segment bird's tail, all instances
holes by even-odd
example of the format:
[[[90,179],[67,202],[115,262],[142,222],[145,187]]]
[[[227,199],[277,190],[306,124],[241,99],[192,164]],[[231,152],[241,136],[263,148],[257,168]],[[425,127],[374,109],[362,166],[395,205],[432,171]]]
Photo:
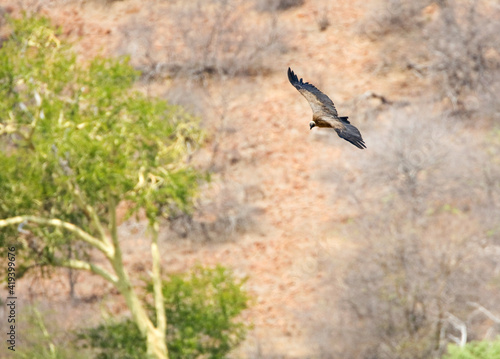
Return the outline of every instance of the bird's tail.
[[[366,148],[366,146],[358,129],[354,126],[348,123],[344,123],[345,128],[343,129],[336,129],[337,134],[342,138],[359,148],[362,149]]]

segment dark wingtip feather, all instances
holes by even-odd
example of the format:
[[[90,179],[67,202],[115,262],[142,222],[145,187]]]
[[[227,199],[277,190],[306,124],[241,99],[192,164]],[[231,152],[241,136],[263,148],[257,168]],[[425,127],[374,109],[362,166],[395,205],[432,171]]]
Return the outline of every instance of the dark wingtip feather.
[[[299,82],[298,79],[297,75],[292,71],[290,67],[288,69],[288,78],[291,84],[294,85]]]
[[[365,149],[367,147],[366,146],[358,129],[350,124],[346,124],[344,130],[340,130],[336,129],[336,131],[339,136],[340,137],[361,149]]]
[[[348,139],[346,140],[351,143],[357,147],[357,148],[362,149],[366,149],[366,146],[363,140],[356,140],[358,141],[354,140],[355,141]]]

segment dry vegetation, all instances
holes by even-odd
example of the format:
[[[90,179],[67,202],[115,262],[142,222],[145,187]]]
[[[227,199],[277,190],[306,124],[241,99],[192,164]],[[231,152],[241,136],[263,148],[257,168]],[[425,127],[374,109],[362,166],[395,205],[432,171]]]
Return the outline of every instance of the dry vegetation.
[[[477,303],[491,308],[496,306],[495,293],[490,286],[491,270],[495,268],[495,239],[485,233],[487,212],[495,210],[490,201],[482,192],[487,180],[482,170],[491,159],[481,157],[480,141],[464,136],[464,128],[453,119],[446,117],[427,116],[403,109],[394,111],[390,116],[385,133],[372,146],[372,153],[367,156],[366,162],[346,169],[342,192],[350,195],[362,214],[345,228],[359,249],[345,269],[341,283],[333,286],[334,292],[342,292],[335,319],[321,325],[330,329],[322,344],[323,352],[336,357],[363,358],[367,357],[428,358],[442,354],[451,335],[457,335],[453,319],[460,317],[464,321],[475,309]],[[467,324],[469,338],[483,339],[484,335],[484,322]],[[338,337],[348,344],[335,352],[328,344]],[[338,280],[336,271],[327,277],[325,287]],[[376,197],[366,197],[367,187],[378,192]]]
[[[500,9],[494,0],[429,1],[382,0],[366,4],[360,1],[251,1],[229,0],[153,2],[126,1],[112,2],[20,2],[16,5],[1,1],[10,11],[23,9],[41,11],[63,26],[66,35],[81,37],[81,53],[127,54],[143,75],[139,88],[183,105],[200,115],[210,136],[204,150],[192,159],[214,174],[193,215],[173,218],[163,226],[163,263],[167,272],[184,270],[197,261],[209,264],[220,262],[250,277],[248,287],[256,298],[254,306],[246,315],[255,328],[236,356],[251,358],[439,358],[449,342],[460,341],[462,324],[466,324],[468,339],[494,338],[500,331],[487,313],[500,315],[500,166],[499,106],[497,96],[500,86]],[[364,135],[368,148],[362,152],[324,131],[308,132],[309,106],[288,83],[284,72],[288,66],[332,96],[341,115],[348,115]],[[106,288],[93,289],[92,277],[85,275],[74,278],[76,296],[95,295],[118,315],[124,307],[113,304],[113,294]],[[128,242],[127,261],[141,272],[140,231]],[[98,304],[77,302],[72,310],[74,317],[99,316]],[[70,286],[60,285],[52,296],[66,296]]]
[[[401,0],[392,0],[380,3],[372,10],[372,15],[359,27],[360,32],[373,39],[387,36],[395,41],[384,45],[383,50],[387,55],[383,57],[387,66],[398,66],[411,70],[416,76],[433,79],[434,94],[448,99],[453,109],[459,111],[480,111],[482,116],[495,116],[498,112],[496,102],[491,97],[496,91],[500,82],[498,71],[500,64],[500,41],[497,35],[500,30],[500,11],[495,2],[474,0],[468,1],[425,1],[413,2]]]
[[[151,2],[145,4],[120,27],[121,38],[117,53],[129,55],[141,70],[146,81],[158,80],[166,76],[179,76],[191,80],[210,75],[225,75],[230,77],[263,73],[273,70],[273,64],[266,61],[267,58],[278,55],[287,50],[282,38],[283,35],[275,15],[252,17],[252,4],[244,1],[234,1],[219,0],[199,1],[177,2],[164,6]],[[152,26],[149,19],[163,19]],[[168,33],[169,41],[162,41],[163,33]]]

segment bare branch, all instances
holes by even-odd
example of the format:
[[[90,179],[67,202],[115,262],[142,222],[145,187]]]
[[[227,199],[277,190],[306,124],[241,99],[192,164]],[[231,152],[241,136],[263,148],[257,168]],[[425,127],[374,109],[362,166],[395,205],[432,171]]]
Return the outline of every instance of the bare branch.
[[[98,249],[110,259],[114,254],[114,250],[113,247],[107,244],[78,227],[74,224],[57,219],[51,219],[35,216],[27,215],[25,216],[18,216],[0,220],[0,228],[6,227],[12,225],[17,225],[24,222],[30,222],[38,224],[51,226],[64,229],[74,234],[80,239]]]
[[[500,324],[500,317],[497,316],[487,309],[481,305],[475,302],[468,302],[467,304],[474,307],[480,312],[487,316],[487,317],[493,321],[498,324]]]
[[[448,335],[450,339],[457,343],[460,347],[464,347],[467,341],[467,327],[465,323],[461,320],[452,314],[451,313],[447,313],[448,317],[448,322],[454,327],[461,332],[461,336],[460,339],[450,334]]]
[[[72,259],[56,259],[55,262],[56,265],[62,267],[70,268],[78,270],[84,270],[92,272],[100,276],[109,282],[116,286],[118,282],[118,278],[113,274],[109,272],[103,268],[95,264],[80,260]]]

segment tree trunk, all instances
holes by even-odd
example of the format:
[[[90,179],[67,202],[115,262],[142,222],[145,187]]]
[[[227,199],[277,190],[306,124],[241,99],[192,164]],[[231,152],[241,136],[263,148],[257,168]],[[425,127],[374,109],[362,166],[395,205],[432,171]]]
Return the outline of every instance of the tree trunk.
[[[149,327],[147,333],[147,354],[149,358],[162,359],[168,359],[168,351],[165,338],[165,333],[157,328]]]
[[[168,352],[166,344],[166,332],[154,326],[145,309],[134,290],[131,284],[120,257],[120,260],[115,260],[113,264],[116,273],[119,279],[117,287],[126,300],[128,308],[130,309],[133,318],[143,336],[145,336],[147,341],[147,349],[148,359],[168,359]]]
[[[110,223],[109,227],[114,250],[114,254],[112,258],[112,266],[118,278],[117,287],[126,300],[128,308],[131,310],[132,316],[143,336],[146,336],[148,359],[168,359],[168,351],[166,343],[166,323],[165,310],[161,288],[161,281],[159,252],[157,246],[158,230],[157,226],[153,226],[152,247],[153,272],[152,277],[154,288],[155,310],[156,310],[157,326],[152,323],[143,304],[139,299],[133,287],[127,272],[124,267],[122,255],[117,233],[116,206],[116,201],[111,195],[109,198]]]

